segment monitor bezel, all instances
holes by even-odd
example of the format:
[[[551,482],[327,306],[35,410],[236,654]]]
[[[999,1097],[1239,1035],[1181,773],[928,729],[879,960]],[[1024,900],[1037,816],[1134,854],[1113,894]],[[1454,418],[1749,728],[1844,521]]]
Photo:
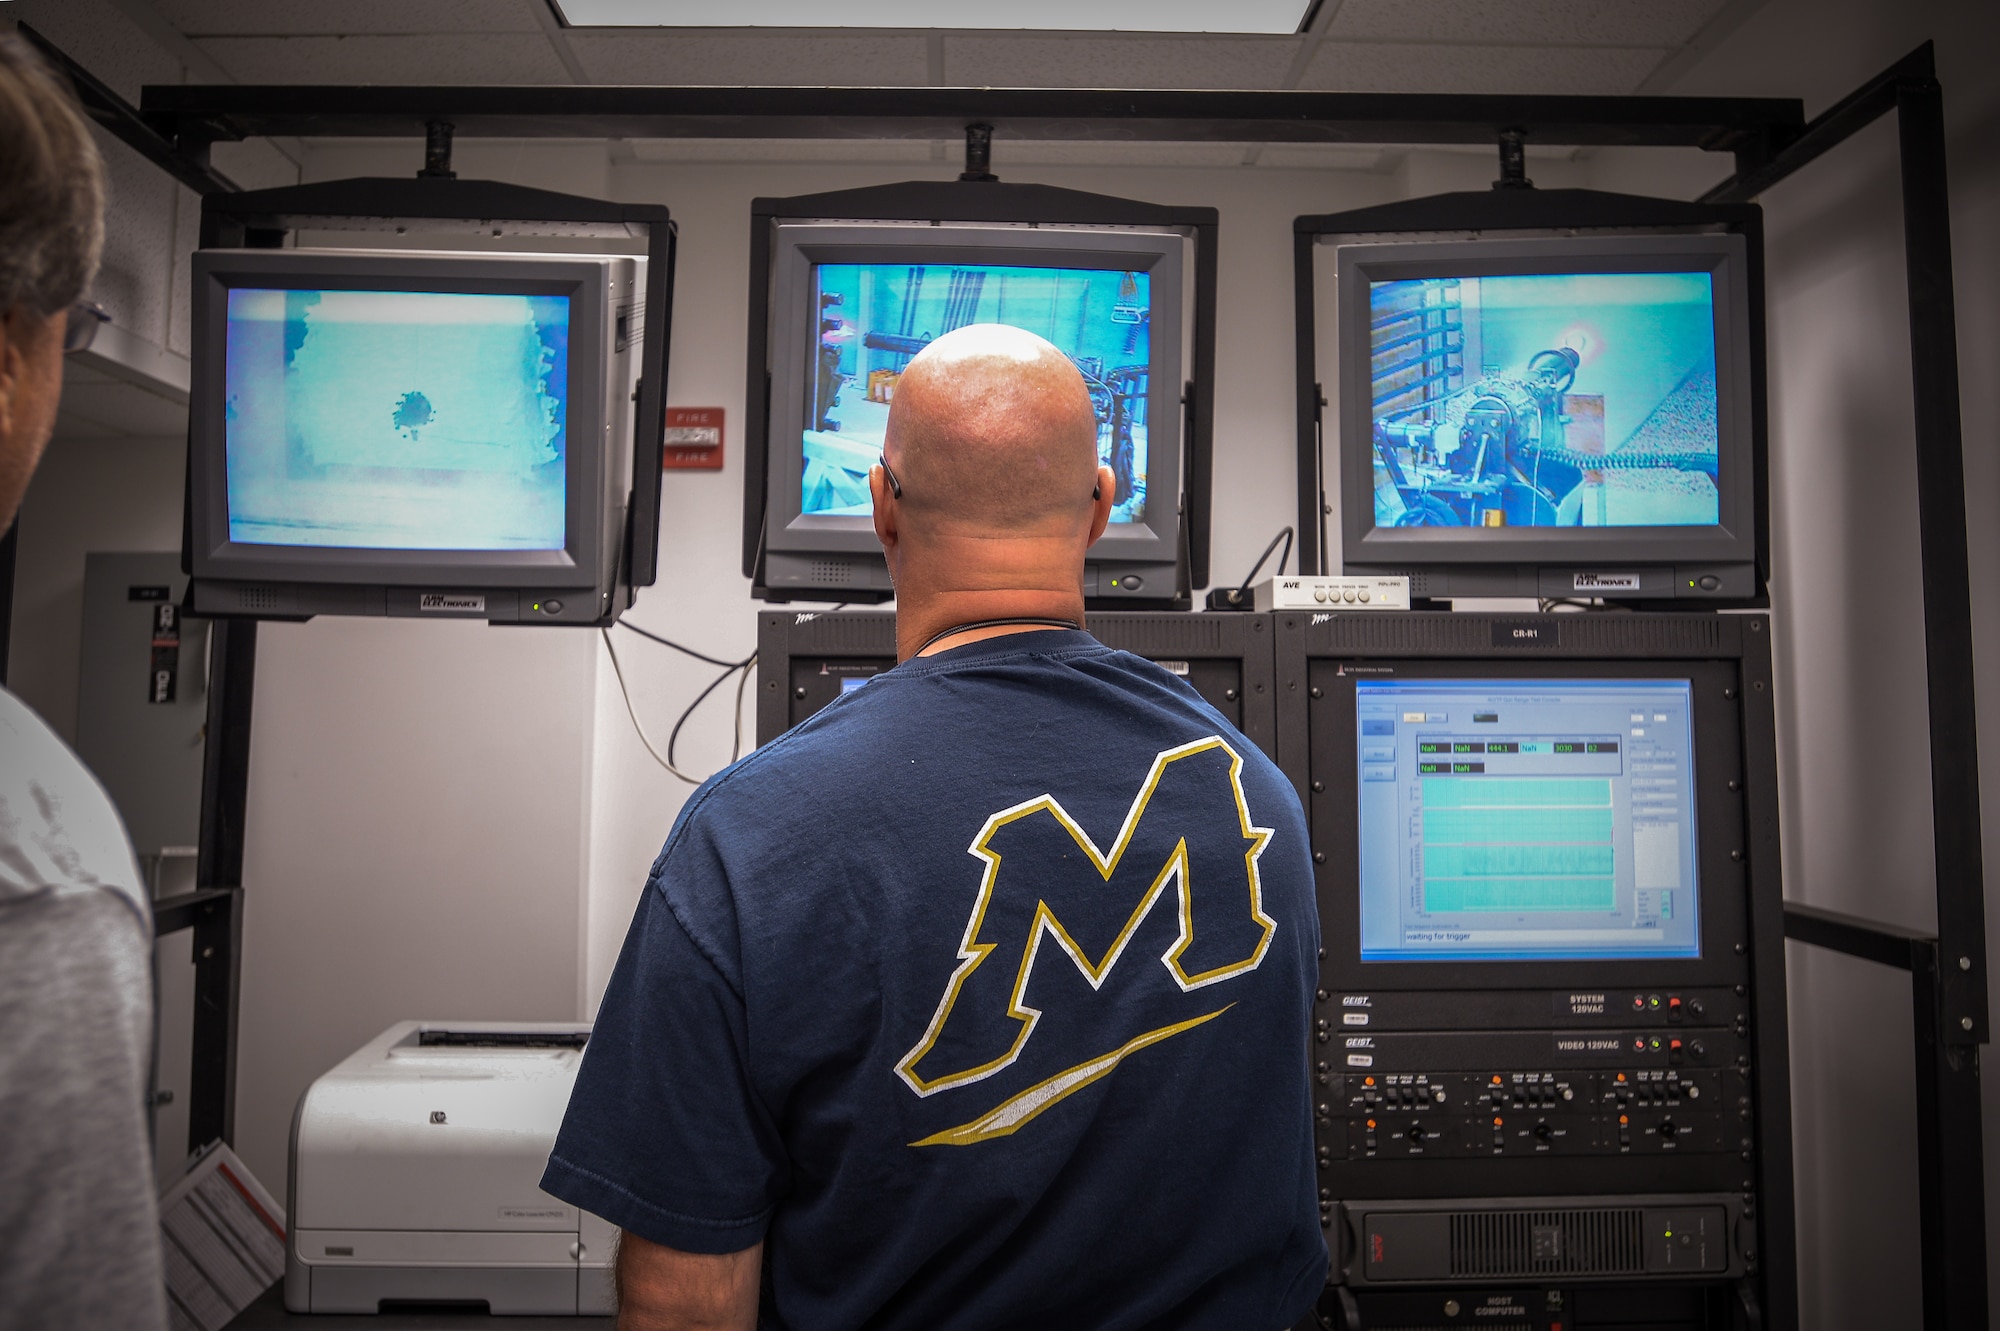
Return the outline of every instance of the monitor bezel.
[[[1589,564],[1605,567],[1753,564],[1757,558],[1755,412],[1747,245],[1740,233],[1642,234],[1491,240],[1434,240],[1339,244],[1335,247],[1339,465],[1342,565],[1382,568],[1525,567]],[[1712,276],[1718,412],[1718,522],[1714,525],[1548,528],[1382,528],[1375,524],[1369,282],[1410,278],[1706,271]]]
[[[1749,943],[1748,908],[1735,884],[1741,877],[1742,807],[1730,784],[1742,770],[1740,717],[1716,702],[1736,689],[1740,672],[1734,660],[1544,658],[1532,660],[1369,658],[1347,662],[1355,669],[1314,674],[1326,696],[1312,705],[1331,717],[1331,733],[1312,735],[1314,778],[1325,785],[1323,807],[1333,815],[1314,818],[1314,840],[1327,856],[1319,866],[1321,928],[1329,967],[1352,987],[1403,990],[1532,987],[1616,988],[1652,984],[1730,984],[1736,947]],[[1541,957],[1526,959],[1361,959],[1356,681],[1387,678],[1416,681],[1490,680],[1686,680],[1690,686],[1697,840],[1695,854],[1700,956]],[[1333,746],[1333,761],[1318,761],[1323,743]],[[1342,657],[1314,655],[1315,663],[1340,664]]]
[[[193,255],[191,325],[193,348],[189,409],[189,512],[193,577],[201,580],[319,585],[434,586],[443,583],[465,588],[594,588],[600,579],[609,440],[605,378],[610,362],[605,261],[537,256],[331,253],[306,250],[207,250]],[[568,397],[566,402],[565,531],[562,550],[371,549],[236,542],[229,535],[224,399],[228,292],[238,289],[387,291],[564,296],[570,299]]]
[[[1152,280],[1148,395],[1147,514],[1140,522],[1112,525],[1089,552],[1089,561],[1173,563],[1177,555],[1183,488],[1185,434],[1181,399],[1188,363],[1183,315],[1190,236],[1162,226],[947,224],[783,219],[771,222],[771,288],[766,356],[770,395],[766,412],[764,548],[792,554],[881,555],[871,518],[804,515],[797,478],[802,470],[806,375],[817,311],[811,308],[812,270],[819,263],[950,263],[1104,270],[1112,266],[1148,273]]]

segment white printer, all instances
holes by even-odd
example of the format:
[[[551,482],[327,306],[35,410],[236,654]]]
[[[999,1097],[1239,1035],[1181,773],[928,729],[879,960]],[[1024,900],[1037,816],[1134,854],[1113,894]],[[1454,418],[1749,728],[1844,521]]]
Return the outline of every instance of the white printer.
[[[377,1313],[384,1302],[486,1306],[494,1314],[610,1314],[613,1310],[611,1265],[616,1227],[544,1193],[538,1184],[571,1093],[590,1026],[586,1023],[403,1022],[390,1028],[314,1082],[298,1103],[291,1138],[285,1305],[293,1313]]]

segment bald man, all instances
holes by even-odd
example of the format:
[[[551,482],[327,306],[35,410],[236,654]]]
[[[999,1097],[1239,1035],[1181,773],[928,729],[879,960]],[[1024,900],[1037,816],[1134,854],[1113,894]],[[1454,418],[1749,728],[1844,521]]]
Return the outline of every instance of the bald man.
[[[652,871],[597,1022],[543,1187],[620,1225],[621,1329],[1221,1328],[1277,1331],[1305,1316],[1328,1272],[1315,1195],[1306,1050],[1318,943],[1305,822],[1290,786],[1266,758],[1177,677],[1083,633],[1083,555],[1110,521],[1114,476],[1097,462],[1095,417],[1080,374],[1054,346],[1018,329],[985,325],[946,334],[914,359],[900,379],[873,488],[875,526],[898,590],[898,665],[708,782],[689,800]]]

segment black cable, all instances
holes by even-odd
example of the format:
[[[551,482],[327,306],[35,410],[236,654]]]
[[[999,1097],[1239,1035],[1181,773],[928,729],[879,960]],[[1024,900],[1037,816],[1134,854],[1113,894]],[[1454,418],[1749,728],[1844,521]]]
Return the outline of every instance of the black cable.
[[[687,647],[637,626],[628,620],[620,619],[619,625],[649,640],[677,651],[711,665],[731,667],[741,667],[745,662],[732,662],[710,656]]]
[[[1238,589],[1239,596],[1247,595],[1258,573],[1281,540],[1285,544],[1274,576],[1282,576],[1285,565],[1291,554],[1294,535],[1294,528],[1288,524],[1277,533],[1266,547]]]
[[[681,775],[674,761],[677,739],[686,722],[705,699],[738,671],[742,671],[746,682],[749,671],[759,659],[756,652],[740,661],[731,662],[699,652],[621,619],[622,626],[647,639],[709,664],[724,667],[723,672],[697,695],[677,719],[671,731],[666,749],[665,766],[677,775]],[[851,603],[838,603],[829,614],[845,609]],[[739,737],[741,693],[739,689],[737,723]],[[736,756],[733,745],[732,763]],[[622,690],[623,682],[621,673],[620,680]]]
[[[756,660],[754,653],[750,658],[729,666],[692,701],[679,717],[671,731],[667,748],[667,762],[673,764],[677,738],[687,720],[705,699],[740,670],[747,670]]]

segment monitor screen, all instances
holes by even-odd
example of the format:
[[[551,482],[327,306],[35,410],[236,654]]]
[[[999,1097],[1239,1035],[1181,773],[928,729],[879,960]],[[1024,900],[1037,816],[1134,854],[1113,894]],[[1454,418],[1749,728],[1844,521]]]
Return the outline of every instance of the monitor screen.
[[[1715,294],[1713,275],[1706,271],[1552,272],[1484,276],[1446,275],[1369,282],[1370,402],[1374,427],[1374,519],[1382,527],[1447,526],[1490,532],[1512,527],[1713,527],[1721,522]]]
[[[228,540],[245,545],[334,547],[369,550],[559,551],[565,549],[570,296],[236,287],[227,291],[224,403]]]
[[[873,512],[867,477],[882,451],[888,413],[902,369],[935,337],[972,323],[1002,323],[1035,332],[1061,349],[1081,371],[1097,413],[1099,461],[1116,474],[1114,523],[1143,523],[1147,510],[1148,404],[1153,278],[1148,271],[909,262],[833,263],[813,264],[816,323],[812,328],[804,402],[800,508],[801,515],[867,517]]]
[[[1360,934],[1362,961],[1684,958],[1700,956],[1691,685],[1686,679],[1401,679],[1356,681],[1360,855]]]

